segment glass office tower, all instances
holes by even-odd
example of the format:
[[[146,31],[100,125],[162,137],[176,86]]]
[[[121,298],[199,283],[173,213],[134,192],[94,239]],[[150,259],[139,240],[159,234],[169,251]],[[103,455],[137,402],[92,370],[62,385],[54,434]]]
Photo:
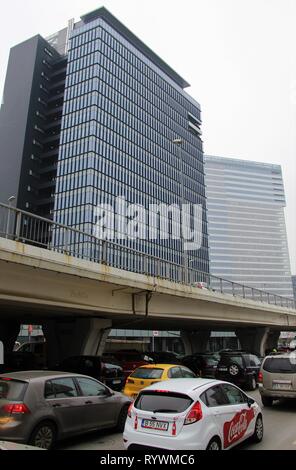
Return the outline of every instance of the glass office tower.
[[[150,204],[182,204],[199,205],[203,206],[202,239],[202,248],[187,255],[190,267],[208,273],[208,250],[203,151],[201,136],[200,105],[183,90],[189,85],[174,71],[107,11],[103,8],[82,17],[82,22],[73,25],[68,44],[68,60],[55,193],[54,220],[93,234],[96,229],[98,205],[107,204],[116,207],[116,197],[124,197],[127,204],[139,204],[148,210]],[[158,237],[150,240],[147,235],[149,227],[149,219],[140,221],[143,236],[133,239],[125,239],[122,233],[117,232],[119,244],[180,265],[184,264],[183,240],[165,239],[158,224],[156,228]],[[136,270],[133,258],[129,257],[126,261],[128,269]],[[177,145],[174,139],[180,139]]]
[[[286,204],[281,167],[276,165],[212,156],[205,156],[209,237],[210,267],[210,273],[243,284],[287,297],[293,297],[284,210]]]

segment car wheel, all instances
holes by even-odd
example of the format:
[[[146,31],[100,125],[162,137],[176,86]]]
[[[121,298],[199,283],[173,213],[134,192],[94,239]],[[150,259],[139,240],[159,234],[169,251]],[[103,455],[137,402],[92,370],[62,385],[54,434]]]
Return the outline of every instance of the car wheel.
[[[271,407],[273,404],[273,399],[271,397],[263,396],[263,395],[261,396],[262,404],[266,407]]]
[[[258,443],[262,441],[264,432],[263,419],[261,415],[259,415],[256,420],[254,433],[252,437],[252,441]]]
[[[116,428],[117,431],[121,433],[123,433],[125,427],[125,423],[127,418],[128,408],[128,406],[124,406],[121,410],[119,414],[117,423]]]
[[[253,374],[249,379],[248,389],[252,391],[256,390],[257,386],[257,383],[256,378]]]
[[[206,449],[207,450],[211,451],[216,450],[221,450],[221,444],[219,439],[217,438],[213,438],[209,443]]]
[[[52,448],[56,440],[57,434],[56,426],[53,423],[44,421],[37,426],[34,430],[28,443],[33,446],[42,448],[48,450]]]
[[[230,365],[228,371],[229,369],[229,374],[234,377],[238,375],[239,375],[240,370],[238,365],[234,363]]]

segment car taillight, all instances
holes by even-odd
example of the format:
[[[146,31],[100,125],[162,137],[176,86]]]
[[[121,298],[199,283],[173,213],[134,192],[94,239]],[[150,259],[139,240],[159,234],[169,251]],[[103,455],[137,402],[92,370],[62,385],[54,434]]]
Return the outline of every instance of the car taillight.
[[[12,414],[26,414],[30,413],[30,411],[28,407],[24,404],[18,404],[14,403],[12,404],[8,404],[4,405],[2,409],[7,413]]]
[[[127,383],[132,384],[136,383],[133,381],[135,380],[130,379],[129,380],[128,378]]]
[[[131,418],[131,413],[134,403],[132,402],[129,406],[127,415],[128,415],[129,418]]]
[[[134,425],[134,429],[137,430],[138,428],[138,418],[136,415]]]
[[[258,383],[263,383],[263,373],[261,372],[259,372],[258,377]]]
[[[192,424],[202,419],[203,416],[202,409],[200,402],[196,402],[191,409],[187,415],[184,422],[184,425],[187,425]]]
[[[176,436],[176,423],[174,420],[172,428],[172,436]]]

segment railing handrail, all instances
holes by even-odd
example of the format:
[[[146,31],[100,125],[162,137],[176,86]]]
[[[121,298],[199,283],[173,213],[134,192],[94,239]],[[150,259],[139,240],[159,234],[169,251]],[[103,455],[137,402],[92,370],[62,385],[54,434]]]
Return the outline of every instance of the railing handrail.
[[[128,250],[135,255],[161,263],[165,263],[177,269],[185,269],[184,265],[181,265],[174,262],[161,259],[153,255],[131,248],[110,240],[103,240],[90,233],[54,221],[15,207],[4,203],[0,203],[0,206],[8,211],[13,211],[16,215],[20,214],[45,223],[49,226],[53,226],[57,229],[61,229],[71,233],[72,232],[84,237],[89,237],[92,239],[100,241],[102,245],[107,244],[114,248],[118,248],[122,250]],[[269,302],[270,295],[274,300],[278,299],[282,303],[283,301],[291,303],[295,306],[295,299],[287,297],[244,284],[217,276],[217,275],[198,270],[194,268],[186,267],[188,272],[200,275],[206,279],[209,279],[209,284],[212,279],[219,281],[220,286],[227,282],[231,287],[237,286],[242,289],[243,294],[241,297],[245,297],[245,290],[250,289],[253,297],[256,292],[260,294],[260,300],[262,301],[262,294],[267,296]],[[45,249],[59,248],[54,246],[52,247],[47,245]],[[191,285],[194,283],[187,282],[183,282],[183,284]],[[33,242],[35,240],[28,240]],[[223,287],[221,291],[223,293]]]

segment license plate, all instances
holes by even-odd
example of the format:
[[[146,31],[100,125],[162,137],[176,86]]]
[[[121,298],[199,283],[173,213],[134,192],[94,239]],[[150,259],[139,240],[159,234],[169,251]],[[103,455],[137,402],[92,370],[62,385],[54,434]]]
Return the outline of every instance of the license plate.
[[[169,423],[167,422],[158,421],[148,420],[142,420],[142,428],[152,429],[160,431],[167,431],[169,427]]]
[[[273,383],[273,389],[278,390],[291,390],[292,388],[292,384],[286,383]]]
[[[121,382],[121,380],[113,380],[113,382],[112,380],[113,384],[120,384]]]

